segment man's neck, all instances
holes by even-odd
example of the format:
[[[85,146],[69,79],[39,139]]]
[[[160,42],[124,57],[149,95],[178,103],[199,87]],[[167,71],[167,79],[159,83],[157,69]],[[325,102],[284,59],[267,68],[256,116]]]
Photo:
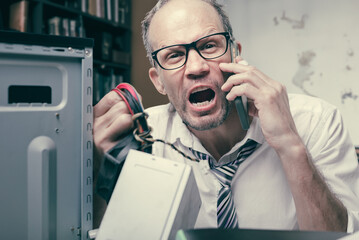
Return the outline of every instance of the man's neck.
[[[196,130],[190,128],[190,130],[200,141],[204,147],[217,161],[226,153],[231,150],[233,146],[245,137],[246,133],[241,127],[237,113],[234,108],[233,108],[229,115],[223,124],[222,124],[216,128],[204,131],[200,131]]]

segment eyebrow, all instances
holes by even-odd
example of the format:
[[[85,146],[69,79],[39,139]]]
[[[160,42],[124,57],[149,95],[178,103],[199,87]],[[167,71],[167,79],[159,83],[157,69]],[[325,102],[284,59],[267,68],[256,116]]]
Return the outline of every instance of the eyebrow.
[[[223,31],[221,30],[216,29],[212,29],[205,34],[200,37],[199,36],[196,40],[186,43],[175,43],[164,45],[159,46],[157,49],[165,48],[166,47],[176,45],[184,45],[189,44],[198,40],[209,35],[217,33],[224,32],[224,29]]]

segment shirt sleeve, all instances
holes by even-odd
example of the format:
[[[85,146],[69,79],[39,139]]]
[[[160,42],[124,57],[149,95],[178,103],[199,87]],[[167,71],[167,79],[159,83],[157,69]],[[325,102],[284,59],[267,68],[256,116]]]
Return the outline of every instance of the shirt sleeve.
[[[322,115],[315,128],[312,134],[312,138],[310,146],[308,148],[311,154],[315,165],[322,175],[331,190],[347,209],[348,215],[348,219],[347,232],[351,233],[359,230],[359,168],[354,146],[351,140],[348,132],[344,125],[341,115],[338,110],[334,108]]]

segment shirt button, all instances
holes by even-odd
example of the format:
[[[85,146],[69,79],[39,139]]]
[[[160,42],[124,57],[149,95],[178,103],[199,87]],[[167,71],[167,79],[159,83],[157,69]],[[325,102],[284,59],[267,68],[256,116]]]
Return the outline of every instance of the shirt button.
[[[202,167],[201,165],[201,169],[205,174],[206,175],[207,175],[209,171],[209,167],[207,162],[203,161],[204,162],[201,162]]]

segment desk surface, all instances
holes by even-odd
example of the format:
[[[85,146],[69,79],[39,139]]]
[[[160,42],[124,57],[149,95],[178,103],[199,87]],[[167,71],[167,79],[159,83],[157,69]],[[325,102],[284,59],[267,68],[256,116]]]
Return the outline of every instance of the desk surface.
[[[176,240],[215,240],[220,239],[233,240],[274,240],[335,240],[346,235],[346,233],[340,232],[325,232],[303,231],[291,231],[269,230],[240,229],[229,229],[225,230],[217,229],[195,229],[193,230],[184,230],[179,231],[177,235]]]

